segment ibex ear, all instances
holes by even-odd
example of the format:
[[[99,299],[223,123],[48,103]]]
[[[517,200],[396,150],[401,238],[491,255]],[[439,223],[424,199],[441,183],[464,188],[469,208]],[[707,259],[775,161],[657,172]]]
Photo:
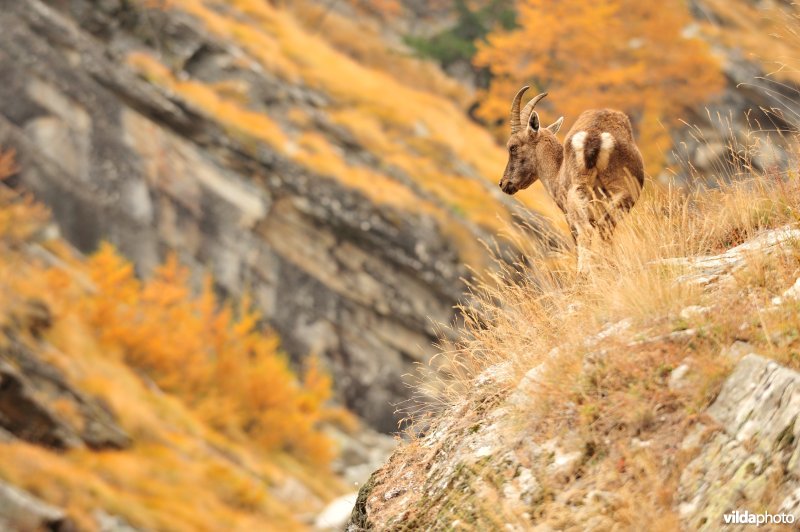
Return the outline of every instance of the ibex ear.
[[[553,133],[557,133],[560,129],[563,123],[564,119],[564,117],[563,116],[558,119],[552,124],[545,129],[547,129]]]
[[[540,123],[538,115],[535,111],[531,113],[528,122],[528,128],[534,132],[534,133],[538,133],[540,127]]]

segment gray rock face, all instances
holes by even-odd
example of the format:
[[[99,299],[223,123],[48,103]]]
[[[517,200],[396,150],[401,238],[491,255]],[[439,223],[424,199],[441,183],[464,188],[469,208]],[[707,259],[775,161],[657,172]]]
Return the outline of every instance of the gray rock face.
[[[723,429],[704,443],[701,434],[709,428],[701,426],[682,443],[686,450],[699,449],[697,456],[688,465],[681,476],[678,498],[680,515],[690,530],[719,530],[723,524],[723,514],[735,511],[757,513],[763,512],[792,514],[795,522],[800,522],[800,507],[797,502],[797,495],[800,491],[800,426],[797,422],[800,411],[800,374],[754,354],[747,354],[741,360],[706,413]]]
[[[266,72],[235,67],[235,54],[185,14],[148,12],[146,21],[128,2],[0,0],[0,69],[4,74],[0,90],[0,146],[16,148],[22,172],[16,179],[51,207],[63,235],[83,252],[92,252],[101,240],[111,240],[146,275],[173,249],[197,274],[210,269],[223,292],[236,297],[248,288],[269,324],[280,334],[283,348],[297,360],[310,353],[324,355],[341,399],[380,431],[396,429],[395,406],[411,394],[401,377],[433,353],[434,322],[451,322],[466,270],[455,246],[433,217],[376,205],[359,192],[295,164],[264,145],[243,144],[169,94],[140,79],[123,65],[126,51],[148,47],[155,26],[165,58],[205,81],[240,76],[261,92],[257,99],[281,110],[301,105],[311,110],[325,103],[325,96],[299,85],[289,85]],[[369,159],[369,154],[339,133],[349,156]],[[478,237],[481,232],[465,220],[457,221]]]
[[[343,479],[346,484],[354,486],[360,486],[368,479],[372,472],[382,465],[395,449],[398,443],[393,437],[373,431],[367,428],[354,434],[349,434],[331,427],[327,433],[336,443],[340,453],[332,464],[333,471]]]

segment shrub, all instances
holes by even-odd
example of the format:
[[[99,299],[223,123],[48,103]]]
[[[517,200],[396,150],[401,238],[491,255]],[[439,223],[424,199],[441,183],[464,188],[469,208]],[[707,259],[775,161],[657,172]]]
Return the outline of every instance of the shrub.
[[[121,351],[127,363],[147,373],[162,389],[181,397],[214,427],[231,434],[241,434],[257,440],[267,449],[285,449],[316,463],[325,463],[332,457],[329,442],[316,428],[327,412],[325,404],[330,396],[330,379],[320,371],[316,363],[311,362],[302,380],[298,380],[292,372],[284,355],[279,352],[277,337],[260,329],[261,317],[246,297],[235,307],[229,303],[222,304],[215,295],[210,276],[204,279],[199,294],[194,295],[190,287],[190,275],[173,254],[148,280],[140,281],[135,277],[133,267],[107,243],[87,261],[87,271],[97,290],[83,298],[81,311],[105,344]]]

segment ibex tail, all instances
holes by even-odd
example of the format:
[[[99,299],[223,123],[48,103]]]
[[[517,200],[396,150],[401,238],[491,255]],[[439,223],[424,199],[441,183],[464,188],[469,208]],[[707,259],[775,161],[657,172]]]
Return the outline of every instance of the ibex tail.
[[[598,133],[592,132],[581,131],[572,136],[572,144],[579,166],[587,170],[596,169],[602,171],[608,166],[610,157],[614,147],[615,143],[613,136],[607,132]]]

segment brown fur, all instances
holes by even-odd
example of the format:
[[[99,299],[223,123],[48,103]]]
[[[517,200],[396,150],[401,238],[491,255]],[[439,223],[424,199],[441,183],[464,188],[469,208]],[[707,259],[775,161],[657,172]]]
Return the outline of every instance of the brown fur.
[[[538,117],[534,111],[521,131],[511,135],[508,142],[509,158],[500,186],[504,192],[511,194],[528,187],[539,179],[565,215],[578,247],[578,268],[581,272],[588,266],[586,255],[596,234],[606,241],[610,238],[619,219],[631,209],[639,197],[644,181],[644,169],[641,155],[635,143],[629,117],[620,111],[604,109],[583,111],[567,134],[563,147],[556,137],[560,122],[538,130]],[[581,159],[573,144],[573,138],[581,132],[585,132]],[[603,155],[603,133],[608,133],[613,139],[613,147]],[[601,162],[607,162],[603,168]]]

